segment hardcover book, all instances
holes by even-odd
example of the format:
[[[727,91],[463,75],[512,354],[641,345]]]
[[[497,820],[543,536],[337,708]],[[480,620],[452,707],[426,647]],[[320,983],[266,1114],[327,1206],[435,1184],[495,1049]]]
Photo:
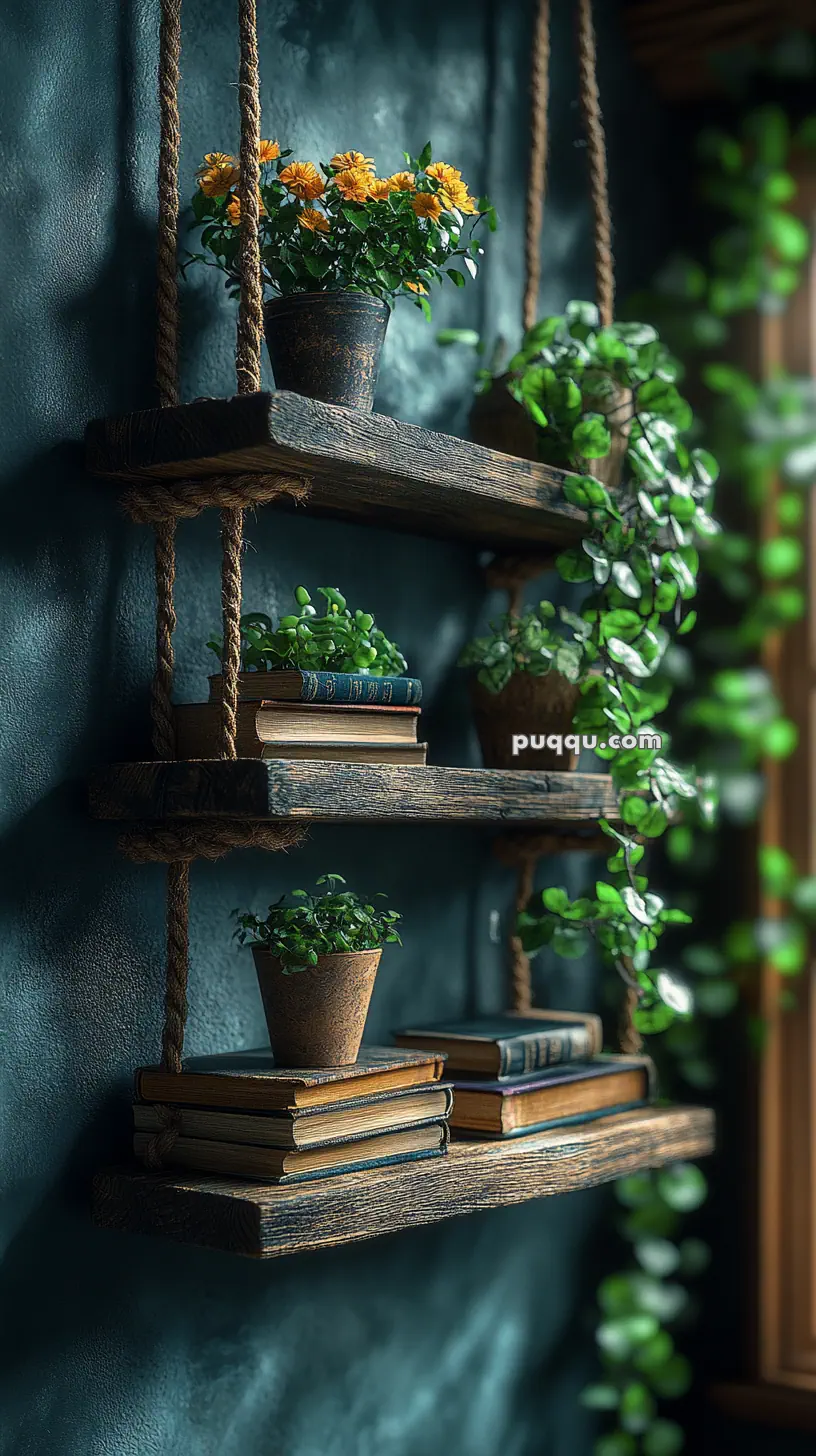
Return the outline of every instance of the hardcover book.
[[[379,677],[358,673],[283,669],[271,671],[243,672],[239,675],[239,701],[274,701],[392,707],[403,706],[417,707],[421,704],[422,684],[418,679],[406,677]],[[219,674],[209,677],[210,701],[221,703],[223,677]]]
[[[338,1104],[264,1112],[238,1112],[215,1108],[184,1107],[180,1111],[180,1131],[183,1136],[290,1150],[344,1143],[386,1133],[401,1131],[449,1118],[453,1099],[450,1084],[434,1083],[424,1087],[399,1089]],[[164,1126],[157,1107],[149,1103],[135,1103],[133,1109],[135,1130],[156,1133]]]
[[[237,719],[237,749],[239,757],[276,757],[278,745],[357,745],[372,748],[387,745],[417,748],[417,729],[418,711],[411,708],[361,707],[263,701],[239,704]],[[174,709],[178,753],[181,758],[218,757],[221,728],[221,708],[218,703],[176,705]]]
[[[454,1104],[450,1119],[451,1128],[459,1132],[491,1137],[511,1136],[593,1119],[606,1114],[627,1110],[650,1101],[656,1093],[655,1068],[650,1058],[601,1055],[586,1063],[536,1072],[508,1081],[454,1081]]]
[[[293,1070],[274,1066],[272,1051],[268,1048],[186,1059],[181,1074],[170,1073],[157,1066],[137,1069],[135,1095],[139,1101],[261,1112],[340,1103],[381,1092],[439,1082],[444,1068],[444,1058],[432,1053],[363,1046],[356,1062],[339,1068]]]
[[[536,1011],[527,1013],[508,1013],[470,1021],[442,1023],[419,1029],[405,1029],[395,1034],[395,1040],[399,1046],[438,1050],[446,1056],[448,1071],[480,1073],[502,1079],[518,1076],[553,1065],[586,1059],[601,1051],[602,1043],[601,1018],[593,1014],[556,1011]]]
[[[167,1163],[199,1172],[241,1177],[280,1184],[327,1176],[440,1155],[446,1151],[449,1137],[447,1123],[443,1122],[337,1145],[290,1151],[181,1136],[177,1138],[167,1158]],[[144,1156],[151,1139],[151,1133],[136,1131],[132,1145],[138,1158]]]

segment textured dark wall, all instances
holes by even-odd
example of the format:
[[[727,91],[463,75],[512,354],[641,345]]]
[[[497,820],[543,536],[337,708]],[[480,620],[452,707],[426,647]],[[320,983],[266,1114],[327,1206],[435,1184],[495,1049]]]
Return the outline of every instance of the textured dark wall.
[[[3,137],[2,480],[2,870],[2,1262],[3,1456],[363,1456],[443,1448],[454,1456],[583,1456],[592,1436],[575,1396],[593,1361],[582,1310],[598,1257],[603,1193],[514,1208],[337,1252],[260,1267],[216,1254],[94,1231],[86,1195],[93,1167],[126,1151],[130,1071],[157,1054],[162,988],[162,873],[117,858],[114,829],[86,820],[83,782],[94,763],[145,753],[153,618],[150,536],[121,518],[112,491],[82,475],[76,445],[86,418],[151,403],[157,0],[6,0],[2,76]],[[434,324],[473,324],[514,338],[519,317],[530,5],[499,1],[267,0],[261,5],[264,130],[312,157],[355,145],[391,169],[427,139],[497,202],[504,224],[480,285],[440,301]],[[264,1027],[249,958],[232,948],[227,914],[237,904],[256,906],[330,868],[366,890],[384,889],[405,916],[405,950],[388,951],[376,990],[369,1030],[502,1004],[502,951],[488,936],[491,910],[506,914],[511,887],[480,836],[461,829],[317,831],[305,850],[284,860],[247,853],[193,872],[190,1052],[258,1044]],[[281,607],[295,583],[337,583],[384,621],[425,681],[435,761],[475,761],[461,681],[452,668],[462,643],[488,608],[475,556],[464,548],[267,512],[249,522],[245,605]],[[617,34],[616,7],[604,0],[602,62],[624,283],[642,282],[663,241],[644,220],[643,192],[660,187],[660,119],[640,96]],[[551,308],[592,291],[585,174],[567,4],[558,1],[554,39],[551,180],[542,304]],[[184,19],[184,194],[203,150],[237,145],[235,13],[223,0],[195,0]],[[389,330],[379,408],[456,432],[464,429],[472,360],[438,348],[418,312],[401,304]],[[180,530],[178,695],[200,696],[209,658],[202,644],[218,619],[218,525],[212,514]],[[191,282],[185,297],[185,396],[232,391],[233,314],[210,274]],[[539,993],[560,1004],[587,1005],[595,996],[590,968],[540,978]]]

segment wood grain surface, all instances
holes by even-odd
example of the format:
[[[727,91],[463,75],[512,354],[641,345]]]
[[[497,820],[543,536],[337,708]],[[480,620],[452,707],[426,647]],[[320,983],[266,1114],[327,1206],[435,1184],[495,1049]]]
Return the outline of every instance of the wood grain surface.
[[[91,423],[86,430],[86,463],[92,473],[126,479],[153,477],[168,480],[250,471],[292,474],[309,480],[308,510],[430,535],[475,541],[484,545],[523,548],[578,538],[585,514],[562,498],[564,473],[547,465],[518,458],[384,416],[342,408],[283,391],[223,399],[211,399],[162,410],[151,410]],[[294,507],[282,496],[274,504]]]
[[[154,821],[208,817],[279,820],[299,819],[342,822],[460,821],[465,822],[593,823],[601,816],[617,814],[616,801],[609,776],[598,774],[356,764],[306,761],[240,759],[160,761],[115,764],[96,772],[91,781],[90,800],[92,814],[103,819]]]
[[[152,1174],[134,1169],[112,1169],[96,1176],[93,1198],[95,1223],[110,1229],[158,1235],[255,1257],[270,1257],[348,1243],[489,1208],[572,1191],[607,1182],[636,1171],[709,1154],[714,1146],[714,1114],[705,1108],[649,1108],[605,1118],[591,1124],[502,1141],[453,1143],[448,1156],[282,1187],[273,1187],[241,1180]]]

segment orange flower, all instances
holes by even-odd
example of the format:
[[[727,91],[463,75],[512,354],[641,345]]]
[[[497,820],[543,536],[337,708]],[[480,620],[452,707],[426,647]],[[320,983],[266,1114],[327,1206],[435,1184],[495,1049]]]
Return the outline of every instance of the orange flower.
[[[309,231],[327,233],[329,232],[329,223],[328,219],[324,214],[317,210],[312,208],[306,208],[299,214],[298,221],[299,225]]]
[[[415,176],[412,172],[402,171],[394,174],[388,179],[394,190],[407,191],[413,191],[415,186]]]
[[[334,176],[333,180],[341,194],[346,200],[358,202],[366,202],[370,196],[371,174],[362,167],[353,167],[339,172]]]
[[[395,189],[392,179],[388,178],[373,178],[369,185],[369,196],[375,200],[385,200]]]
[[[280,148],[279,143],[275,140],[262,140],[260,144],[259,155],[259,161],[261,164],[276,160],[280,155]]]
[[[442,207],[437,196],[429,193],[417,193],[414,197],[411,204],[416,216],[420,218],[429,218],[435,221],[441,216]]]
[[[280,180],[290,191],[303,200],[312,200],[322,195],[324,191],[324,181],[312,162],[295,162],[288,165],[280,174]]]
[[[330,166],[339,172],[350,170],[361,169],[370,173],[374,173],[375,167],[374,160],[357,151],[350,151],[336,154],[331,158]]]
[[[203,162],[197,170],[197,176],[200,176],[212,168],[225,164],[237,166],[236,159],[231,155],[218,152],[213,152],[205,155]]]
[[[461,174],[460,170],[447,163],[441,161],[430,164],[426,170],[428,176],[433,178],[442,184],[447,185],[456,181],[461,181]]]
[[[241,215],[241,206],[239,194],[233,194],[227,206],[227,213],[229,221],[233,227],[237,227],[240,225]],[[265,215],[265,208],[259,191],[258,197],[259,203],[259,215]]]
[[[428,291],[426,287],[422,283],[409,280],[405,280],[405,285],[408,289],[417,294],[422,295],[427,295]]]
[[[466,184],[460,180],[454,179],[447,182],[445,186],[438,194],[440,200],[445,208],[455,207],[464,214],[473,214],[477,212],[476,200],[470,195]]]
[[[226,195],[230,189],[240,179],[240,170],[233,160],[229,159],[213,165],[199,174],[199,186],[206,196],[213,198]]]

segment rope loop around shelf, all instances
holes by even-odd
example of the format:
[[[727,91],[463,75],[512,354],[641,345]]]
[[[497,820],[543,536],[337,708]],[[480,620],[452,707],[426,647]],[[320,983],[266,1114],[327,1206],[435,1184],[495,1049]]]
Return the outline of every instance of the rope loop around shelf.
[[[301,846],[308,832],[304,826],[292,824],[267,824],[254,821],[204,819],[193,823],[135,825],[119,835],[118,847],[126,857],[138,863],[160,862],[179,863],[198,859],[217,860],[236,848],[252,848],[278,852]]]
[[[143,485],[131,484],[121,497],[122,508],[132,521],[141,524],[154,524],[194,518],[207,508],[252,508],[286,495],[297,503],[304,503],[309,496],[310,479],[281,474],[238,473],[217,475],[180,481],[152,480]]]

